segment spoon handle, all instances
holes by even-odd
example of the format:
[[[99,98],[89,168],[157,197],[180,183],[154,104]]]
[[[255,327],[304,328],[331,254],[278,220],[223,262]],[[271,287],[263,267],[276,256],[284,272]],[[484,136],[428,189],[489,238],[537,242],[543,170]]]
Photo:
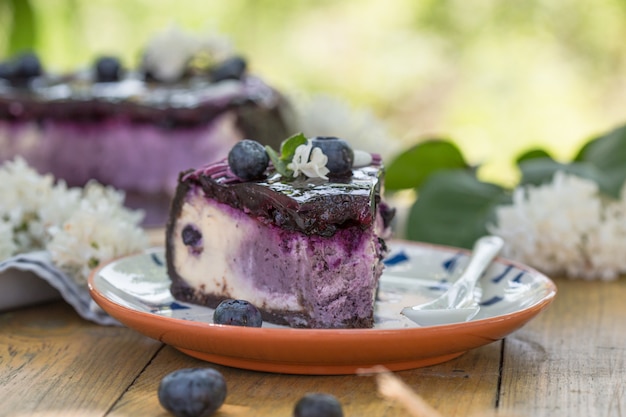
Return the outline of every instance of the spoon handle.
[[[472,301],[474,287],[484,272],[503,247],[504,243],[503,239],[497,236],[490,235],[479,238],[475,243],[470,260],[463,273],[451,287],[450,293],[454,297],[450,301],[452,306],[462,306],[468,301]]]

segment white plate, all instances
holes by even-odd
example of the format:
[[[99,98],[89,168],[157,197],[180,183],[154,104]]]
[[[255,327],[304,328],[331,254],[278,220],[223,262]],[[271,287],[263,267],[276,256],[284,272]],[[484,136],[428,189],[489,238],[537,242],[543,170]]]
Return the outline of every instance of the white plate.
[[[356,372],[360,368],[383,365],[392,370],[408,369],[449,360],[470,349],[498,340],[520,327],[546,307],[556,295],[556,287],[550,279],[533,269],[501,258],[488,269],[481,282],[481,310],[471,321],[438,326],[421,327],[400,314],[403,307],[436,298],[456,278],[468,260],[468,252],[461,249],[401,241],[391,241],[386,270],[380,282],[379,295],[375,311],[375,326],[371,329],[294,329],[267,323],[261,328],[247,328],[212,324],[213,309],[176,301],[169,291],[170,282],[165,267],[163,249],[153,249],[143,254],[122,258],[102,267],[89,278],[91,295],[101,307],[124,324],[148,336],[162,341],[198,358],[226,365],[265,371],[313,374],[332,374]]]

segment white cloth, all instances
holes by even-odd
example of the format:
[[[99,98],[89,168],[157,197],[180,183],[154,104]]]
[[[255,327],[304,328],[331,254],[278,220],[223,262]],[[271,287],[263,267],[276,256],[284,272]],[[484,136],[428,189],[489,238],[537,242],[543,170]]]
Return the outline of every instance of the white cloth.
[[[81,286],[65,273],[53,264],[50,255],[47,251],[38,251],[14,256],[0,262],[0,292],[4,284],[11,285],[15,283],[8,283],[11,278],[10,270],[29,271],[58,291],[61,297],[76,310],[79,315],[85,319],[103,325],[121,325],[118,321],[111,317],[94,302],[89,293],[87,286]],[[22,285],[18,291],[26,292],[30,290],[27,285]],[[29,300],[28,294],[20,294],[20,299]]]

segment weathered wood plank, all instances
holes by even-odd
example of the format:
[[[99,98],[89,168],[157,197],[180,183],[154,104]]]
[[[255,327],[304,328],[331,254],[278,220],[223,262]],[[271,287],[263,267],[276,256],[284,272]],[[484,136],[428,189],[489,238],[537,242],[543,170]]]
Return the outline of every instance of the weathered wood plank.
[[[556,280],[559,292],[552,306],[535,320],[506,340],[500,409],[517,415],[538,417],[581,416],[623,416],[626,412],[626,280],[608,283],[565,280]]]
[[[104,327],[84,321],[65,303],[57,302],[40,306],[7,312],[0,315],[0,416],[52,415],[73,416],[103,416],[109,410],[162,345],[126,328]]]
[[[207,363],[188,357],[168,346],[161,351],[115,406],[110,416],[146,415],[161,416],[167,415],[158,403],[157,388],[162,377],[175,370],[187,367],[208,366],[220,370],[227,381],[228,393],[226,403],[215,417],[230,417],[247,415],[281,417],[291,416],[295,402],[307,392],[328,392],[336,396],[342,402],[346,416],[374,416],[379,417],[407,416],[404,409],[381,398],[377,393],[376,380],[371,376],[302,376],[274,374],[240,370]],[[500,343],[494,343],[470,352],[448,363],[421,369],[395,373],[445,416],[461,416],[493,409],[496,399],[497,386],[499,377]]]

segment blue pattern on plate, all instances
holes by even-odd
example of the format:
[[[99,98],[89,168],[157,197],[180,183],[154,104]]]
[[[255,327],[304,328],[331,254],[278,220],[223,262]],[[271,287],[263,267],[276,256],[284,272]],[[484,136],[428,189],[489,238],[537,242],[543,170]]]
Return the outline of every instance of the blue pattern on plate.
[[[507,265],[504,270],[503,272],[498,275],[494,276],[491,280],[495,283],[498,283],[506,277],[513,268],[513,265]]]
[[[458,261],[464,254],[463,252],[459,252],[456,254],[451,258],[445,261],[444,261],[442,265],[445,271],[449,273],[452,273],[456,267]]]
[[[480,303],[481,306],[490,306],[495,304],[503,300],[503,297],[499,296],[494,296],[491,298],[486,300],[482,300]]]
[[[385,259],[383,262],[386,266],[393,266],[409,261],[409,256],[403,251],[400,252]]]
[[[150,255],[152,260],[156,265],[160,266],[164,266],[164,264],[163,260],[154,252]]]

